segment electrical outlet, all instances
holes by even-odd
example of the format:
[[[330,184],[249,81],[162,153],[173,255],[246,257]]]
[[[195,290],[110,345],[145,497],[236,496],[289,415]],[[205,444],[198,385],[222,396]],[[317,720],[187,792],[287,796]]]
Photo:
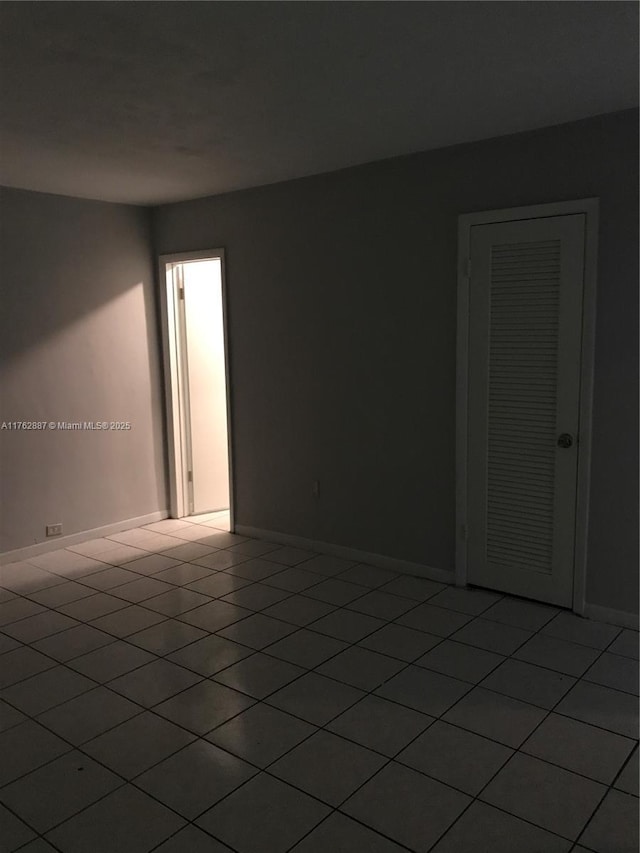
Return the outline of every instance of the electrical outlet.
[[[62,535],[63,527],[62,523],[58,523],[56,524],[46,525],[46,537],[53,537]]]

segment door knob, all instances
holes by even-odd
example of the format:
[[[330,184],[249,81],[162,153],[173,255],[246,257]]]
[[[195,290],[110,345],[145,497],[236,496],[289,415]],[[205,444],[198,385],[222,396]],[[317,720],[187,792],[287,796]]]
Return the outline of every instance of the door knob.
[[[557,442],[558,447],[563,448],[570,448],[573,443],[573,438],[571,434],[567,433],[564,433],[559,435]]]

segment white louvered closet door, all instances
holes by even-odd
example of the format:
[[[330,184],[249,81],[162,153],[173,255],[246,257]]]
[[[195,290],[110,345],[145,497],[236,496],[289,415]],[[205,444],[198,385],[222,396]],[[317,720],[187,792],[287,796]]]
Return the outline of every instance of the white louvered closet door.
[[[471,230],[471,276],[469,292],[468,582],[563,606],[571,606],[573,586],[583,282],[585,215],[579,214],[474,226]]]

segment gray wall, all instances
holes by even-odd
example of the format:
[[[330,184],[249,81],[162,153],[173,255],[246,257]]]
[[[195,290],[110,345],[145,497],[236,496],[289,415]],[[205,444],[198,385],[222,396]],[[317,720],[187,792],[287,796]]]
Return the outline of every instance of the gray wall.
[[[156,248],[161,253],[224,247],[227,253],[237,522],[361,549],[450,570],[454,566],[455,457],[456,227],[459,213],[597,196],[601,214],[592,474],[587,601],[620,610],[637,609],[637,387],[637,121],[635,110],[533,132],[386,161],[316,177],[159,208],[154,213]],[[320,480],[320,499],[312,497],[312,480]]]
[[[154,302],[149,213],[144,209],[70,199],[16,190],[2,190],[0,235],[2,300],[0,334],[2,369],[0,421],[131,421],[132,429],[127,432],[0,431],[1,552],[42,542],[46,524],[62,522],[67,535],[167,508],[164,466],[162,401],[157,328]]]

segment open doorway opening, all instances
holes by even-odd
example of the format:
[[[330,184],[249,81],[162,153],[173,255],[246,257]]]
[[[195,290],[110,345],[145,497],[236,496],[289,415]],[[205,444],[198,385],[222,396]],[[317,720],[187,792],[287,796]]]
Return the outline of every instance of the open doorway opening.
[[[201,252],[160,256],[160,277],[162,284],[162,312],[170,485],[170,509],[172,517],[177,518],[230,511],[230,529],[233,525],[228,363],[224,276],[224,257],[221,249]]]

